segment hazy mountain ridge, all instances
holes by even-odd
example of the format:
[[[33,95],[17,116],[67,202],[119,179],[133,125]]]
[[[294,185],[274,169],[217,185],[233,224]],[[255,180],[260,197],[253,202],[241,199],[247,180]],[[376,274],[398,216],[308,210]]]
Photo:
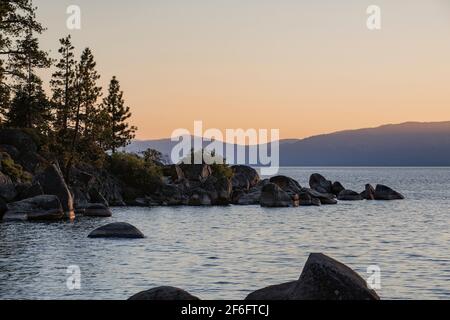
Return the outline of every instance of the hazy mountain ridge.
[[[280,166],[450,166],[450,121],[425,123],[412,122],[384,125],[380,127],[341,131],[329,134],[324,134],[298,140],[290,139],[280,141]],[[169,139],[135,141],[125,149],[129,152],[138,152],[150,148],[156,149],[169,156],[173,146],[177,144]],[[205,141],[204,146],[210,144]]]

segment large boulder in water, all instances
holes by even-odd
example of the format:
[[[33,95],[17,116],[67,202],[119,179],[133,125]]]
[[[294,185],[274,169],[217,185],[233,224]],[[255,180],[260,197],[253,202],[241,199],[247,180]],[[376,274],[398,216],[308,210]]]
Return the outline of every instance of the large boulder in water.
[[[368,288],[366,281],[350,268],[343,264],[323,254],[316,253],[311,254],[304,267],[303,271],[297,284],[294,288],[290,296],[290,300],[379,300],[379,297],[375,291]]]
[[[302,187],[300,185],[297,181],[291,178],[284,176],[276,176],[269,179],[270,183],[274,183],[275,184],[292,197],[296,196],[294,195],[299,195],[301,192]]]
[[[3,221],[49,221],[60,220],[64,218],[64,213],[58,197],[51,195],[44,195],[8,204],[7,206],[7,210],[3,217]]]
[[[108,207],[107,207],[103,204],[97,203],[99,204],[88,204],[84,209],[84,216],[91,217],[110,217],[113,215],[112,214]]]
[[[404,199],[404,196],[398,192],[384,185],[377,185],[376,187],[374,196],[375,200],[400,200]]]
[[[64,211],[67,217],[73,217],[74,209],[73,200],[72,195],[66,183],[59,167],[57,164],[52,164],[46,168],[43,172],[39,174],[35,177],[35,181],[40,184],[45,194],[54,195],[58,197],[62,205]]]
[[[342,190],[338,195],[338,200],[345,201],[356,201],[363,200],[362,196],[358,193],[354,191],[350,190]]]
[[[304,193],[308,194],[313,198],[319,199],[321,204],[326,205],[333,205],[337,204],[334,194],[328,193],[322,193],[314,189],[304,188],[302,189],[302,193]]]
[[[248,190],[256,186],[260,181],[260,176],[256,170],[248,166],[241,165],[231,166],[233,172],[232,183],[233,190]]]
[[[363,199],[370,200],[375,200],[375,190],[371,184],[366,184],[365,189],[361,194],[361,196]]]
[[[331,193],[337,196],[343,191],[345,190],[345,187],[339,182],[335,182],[332,184]]]
[[[120,238],[131,239],[144,238],[144,235],[137,228],[130,224],[122,222],[118,222],[116,223],[112,223],[101,227],[91,232],[88,236],[90,238]]]
[[[311,188],[318,191],[322,193],[332,193],[332,182],[326,179],[321,175],[317,173],[311,175],[310,179],[309,184]]]
[[[251,301],[278,301],[289,300],[291,294],[293,290],[296,286],[298,281],[293,281],[291,282],[285,283],[277,285],[273,285],[256,291],[249,294],[244,300]]]
[[[200,299],[192,295],[186,291],[175,287],[163,286],[164,287],[159,287],[138,293],[129,298],[128,300],[149,301],[181,301],[185,300],[187,301],[192,300],[192,301],[196,300],[200,300]]]
[[[311,254],[305,265],[299,280],[278,285],[270,286],[256,291],[248,295],[246,300],[379,300],[380,298],[374,290],[368,288],[366,281],[351,269],[345,265],[323,254]]]
[[[275,184],[269,183],[262,188],[261,196],[260,201],[260,205],[263,207],[289,207],[294,206],[293,200],[289,194],[288,194]]]

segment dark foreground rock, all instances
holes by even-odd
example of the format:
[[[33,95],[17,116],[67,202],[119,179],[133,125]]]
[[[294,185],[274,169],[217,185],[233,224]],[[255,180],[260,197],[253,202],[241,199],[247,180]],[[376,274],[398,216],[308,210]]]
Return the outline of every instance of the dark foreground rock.
[[[376,187],[374,196],[375,200],[400,200],[404,199],[404,196],[398,192],[384,185],[377,185]]]
[[[316,254],[311,254],[305,265],[299,280],[258,290],[247,296],[246,300],[378,300],[380,299],[376,292],[368,288],[366,282],[360,276],[347,266],[323,254],[318,253]]]
[[[83,211],[84,211],[83,215],[89,217],[110,217],[113,215],[112,214],[108,207],[107,207],[103,204],[90,204],[85,207]]]
[[[335,182],[332,184],[331,193],[337,196],[343,191],[345,190],[345,187],[339,182]]]
[[[163,286],[164,287],[159,287],[138,293],[129,298],[128,300],[132,300],[145,301],[147,300],[152,301],[169,301],[196,300],[200,300],[199,298],[194,296],[190,294],[186,291],[175,287]]]
[[[363,197],[358,193],[354,191],[350,190],[342,190],[338,195],[338,200],[345,201],[356,201],[363,200]]]
[[[7,206],[7,210],[3,217],[3,221],[49,221],[60,220],[64,218],[64,213],[58,197],[51,195],[44,195],[8,204]]]
[[[321,175],[317,173],[311,175],[309,183],[311,188],[318,191],[322,193],[332,193],[332,182],[326,179]]]
[[[260,179],[258,172],[254,169],[250,167],[241,165],[236,165],[231,168],[233,171],[232,184],[233,190],[244,190],[248,191],[250,189],[254,187],[259,183]]]
[[[284,191],[279,187],[275,184],[269,183],[262,188],[260,203],[261,207],[291,207],[295,205],[290,195]]]
[[[365,189],[361,194],[361,197],[366,200],[375,200],[375,190],[371,184],[366,184]]]
[[[129,239],[144,238],[144,236],[141,231],[140,231],[135,227],[130,224],[122,222],[112,223],[101,227],[91,232],[88,236],[90,238],[124,238]]]

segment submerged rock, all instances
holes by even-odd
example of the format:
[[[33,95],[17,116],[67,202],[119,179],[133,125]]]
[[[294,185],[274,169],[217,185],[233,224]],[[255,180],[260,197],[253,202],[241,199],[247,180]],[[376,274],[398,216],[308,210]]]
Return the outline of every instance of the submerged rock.
[[[338,196],[338,200],[345,201],[356,201],[363,200],[363,197],[358,193],[354,191],[350,190],[344,190],[340,192]]]
[[[162,286],[138,293],[129,298],[128,300],[149,301],[169,301],[196,300],[200,300],[199,298],[192,295],[186,291],[178,288],[166,286]]]
[[[83,214],[84,216],[93,217],[110,217],[113,215],[112,214],[108,207],[107,207],[103,204],[89,204],[84,208],[84,212]]]
[[[288,194],[275,184],[269,183],[262,188],[260,203],[261,207],[289,207],[294,206],[293,200],[289,194]]]
[[[366,281],[351,269],[345,265],[323,254],[318,253],[316,254],[311,254],[305,265],[299,280],[278,285],[270,286],[256,291],[248,295],[246,300],[379,300],[380,298],[374,290],[368,288]]]
[[[404,199],[404,196],[398,192],[384,185],[377,185],[376,187],[374,196],[375,200],[400,200]]]
[[[129,239],[144,238],[144,235],[137,228],[130,224],[122,222],[118,222],[116,223],[112,223],[101,227],[91,232],[88,236],[90,238],[124,238]]]
[[[3,217],[3,221],[45,221],[60,220],[64,218],[64,213],[58,197],[51,195],[44,195],[8,204],[7,206],[7,210]]]

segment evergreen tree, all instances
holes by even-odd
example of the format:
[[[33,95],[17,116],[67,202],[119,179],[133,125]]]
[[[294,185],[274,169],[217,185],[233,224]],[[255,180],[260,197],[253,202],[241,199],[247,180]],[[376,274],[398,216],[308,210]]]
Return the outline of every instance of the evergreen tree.
[[[59,40],[61,45],[59,52],[61,56],[60,59],[56,65],[57,70],[53,74],[50,83],[53,92],[52,101],[53,104],[56,109],[56,118],[55,127],[58,131],[62,131],[63,134],[66,133],[68,128],[70,119],[73,118],[73,114],[75,106],[75,74],[76,62],[74,58],[74,47],[71,42],[71,37],[70,35],[65,38]]]
[[[135,136],[136,127],[129,125],[127,121],[132,115],[128,106],[125,106],[123,95],[123,91],[121,91],[119,82],[115,76],[111,80],[109,87],[108,95],[103,102],[103,108],[107,112],[109,123],[108,129],[110,134],[107,145],[114,154],[118,148],[128,145]]]

